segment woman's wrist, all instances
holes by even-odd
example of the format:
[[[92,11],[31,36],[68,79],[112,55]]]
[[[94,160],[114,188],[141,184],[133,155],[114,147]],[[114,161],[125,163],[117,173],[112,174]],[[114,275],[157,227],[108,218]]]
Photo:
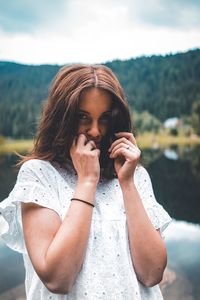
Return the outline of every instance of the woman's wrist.
[[[134,180],[133,177],[128,178],[124,179],[119,179],[119,183],[122,190],[129,189],[131,187],[135,186]]]
[[[71,198],[71,201],[78,201],[88,205],[94,208],[94,204],[90,202],[86,201],[82,199],[76,198]]]
[[[78,177],[77,184],[84,185],[82,186],[86,186],[90,187],[88,186],[94,187],[92,186],[97,186],[99,179],[94,177]]]
[[[77,198],[82,199],[91,203],[94,203],[94,200],[97,187],[97,182],[95,181],[90,180],[86,180],[78,179],[76,186],[75,193],[74,191],[73,198]]]

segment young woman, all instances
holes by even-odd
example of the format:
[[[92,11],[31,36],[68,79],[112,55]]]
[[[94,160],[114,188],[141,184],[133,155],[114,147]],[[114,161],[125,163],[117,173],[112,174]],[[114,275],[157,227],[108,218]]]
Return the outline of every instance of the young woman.
[[[167,260],[166,250],[161,234],[170,221],[169,215],[155,200],[150,178],[146,170],[139,164],[140,152],[133,134],[129,110],[121,87],[117,79],[109,68],[99,65],[72,65],[61,69],[54,81],[43,111],[32,153],[23,159],[16,184],[9,197],[0,204],[1,224],[1,237],[11,248],[23,254],[26,272],[26,292],[28,300],[51,299],[83,300],[84,299],[131,300],[135,299],[158,300],[162,298],[158,285],[162,278]]]

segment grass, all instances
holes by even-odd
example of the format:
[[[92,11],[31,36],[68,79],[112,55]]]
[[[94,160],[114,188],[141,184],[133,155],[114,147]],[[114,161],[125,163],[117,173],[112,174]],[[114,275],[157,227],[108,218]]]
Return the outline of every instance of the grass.
[[[33,144],[33,140],[13,140],[7,139],[9,140],[5,140],[1,145],[0,143],[0,154],[5,154],[12,153],[16,152],[21,153],[28,151],[32,148]]]
[[[200,136],[192,135],[188,137],[189,136],[181,135],[174,136],[164,133],[165,134],[158,133],[160,134],[155,134],[150,132],[139,135],[138,134],[137,140],[139,147],[143,149],[146,148],[154,147],[155,148],[161,148],[168,147],[171,145],[177,145],[181,146],[188,145],[192,146],[198,144],[200,144]]]
[[[174,136],[167,134],[155,134],[150,132],[139,135],[138,134],[137,140],[138,144],[141,149],[150,148],[154,147],[155,148],[161,148],[168,147],[171,145],[178,145],[182,146],[187,145],[191,145],[200,144],[200,137],[194,135],[190,137],[187,137],[183,135]],[[31,149],[33,145],[33,140],[13,140],[9,139],[7,140],[6,140],[0,144],[0,154],[5,154],[12,153],[16,152],[21,153],[25,152]]]

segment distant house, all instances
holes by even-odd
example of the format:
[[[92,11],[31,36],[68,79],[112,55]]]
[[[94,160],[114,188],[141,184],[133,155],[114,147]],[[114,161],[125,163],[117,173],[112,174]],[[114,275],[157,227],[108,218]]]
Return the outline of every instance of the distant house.
[[[180,121],[179,118],[175,117],[171,118],[169,118],[165,120],[163,124],[165,128],[172,129],[172,128],[176,128],[179,124]]]

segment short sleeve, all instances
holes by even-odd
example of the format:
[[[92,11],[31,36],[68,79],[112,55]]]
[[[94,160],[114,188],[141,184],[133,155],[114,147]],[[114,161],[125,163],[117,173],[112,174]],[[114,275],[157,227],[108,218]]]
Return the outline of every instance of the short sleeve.
[[[16,183],[13,189],[9,195],[5,200],[0,203],[0,236],[5,243],[12,249],[22,253],[26,253],[26,249],[24,241],[23,234],[21,215],[21,202],[27,203],[31,202],[53,210],[60,215],[59,211],[58,202],[58,193],[56,189],[56,175],[55,170],[49,162],[35,159],[33,159],[24,163],[20,169],[18,174]]]
[[[136,178],[136,185],[145,209],[152,223],[155,228],[160,230],[161,234],[162,234],[165,229],[169,224],[171,222],[171,218],[162,205],[161,205],[156,201],[151,181],[150,177],[147,171],[143,166],[139,166],[137,169]]]

